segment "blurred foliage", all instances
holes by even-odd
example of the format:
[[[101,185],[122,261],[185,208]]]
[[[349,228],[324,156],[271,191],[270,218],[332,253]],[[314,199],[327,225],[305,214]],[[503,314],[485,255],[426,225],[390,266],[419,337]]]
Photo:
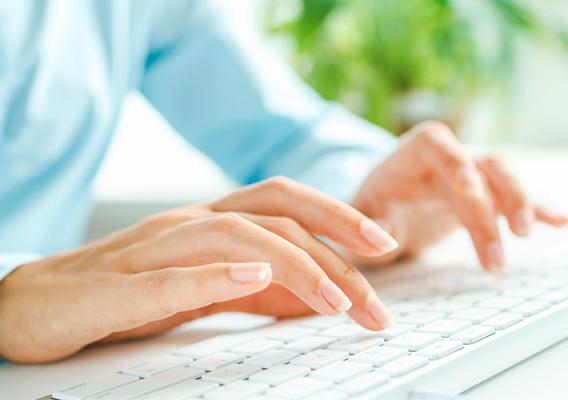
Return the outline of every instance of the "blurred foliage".
[[[443,100],[446,122],[455,125],[475,95],[481,91],[506,99],[511,92],[519,38],[568,45],[568,35],[543,21],[519,0],[298,0],[295,14],[283,20],[279,14],[280,7],[291,9],[291,0],[271,0],[267,9],[267,19],[270,31],[293,41],[292,63],[300,73],[323,97],[340,101],[368,119],[396,132],[407,128],[401,105],[412,92],[423,91]]]

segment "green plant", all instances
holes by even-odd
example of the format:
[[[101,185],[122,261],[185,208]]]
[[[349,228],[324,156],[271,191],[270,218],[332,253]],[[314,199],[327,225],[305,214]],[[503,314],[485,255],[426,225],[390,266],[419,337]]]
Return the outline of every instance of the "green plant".
[[[340,101],[368,119],[396,132],[400,132],[407,127],[401,106],[407,96],[417,91],[424,91],[441,98],[447,121],[454,124],[474,96],[482,90],[506,98],[512,86],[518,39],[522,37],[532,40],[567,42],[567,35],[544,22],[530,9],[517,0],[299,0],[296,15],[283,21],[278,20],[278,7],[290,7],[290,0],[277,0],[270,3],[268,18],[269,27],[274,34],[289,38],[293,41],[292,63],[310,85],[326,98]]]

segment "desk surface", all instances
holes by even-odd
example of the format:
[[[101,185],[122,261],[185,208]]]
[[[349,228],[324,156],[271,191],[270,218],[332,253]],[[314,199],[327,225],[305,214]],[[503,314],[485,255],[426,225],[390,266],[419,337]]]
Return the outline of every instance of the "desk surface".
[[[69,359],[46,365],[34,365],[28,366],[0,363],[0,400],[9,399],[34,399],[79,381],[87,376],[102,372],[119,370],[212,335],[234,331],[236,326],[240,331],[271,323],[271,318],[237,314],[222,314],[191,323],[160,337],[114,345],[92,347]],[[500,374],[489,381],[471,390],[471,394],[483,399],[502,399],[504,394],[517,400],[532,399],[539,397],[552,398],[555,393],[568,393],[568,380],[566,380],[566,361],[568,357],[568,341],[565,341]],[[518,156],[512,159],[515,169],[524,179],[532,193],[538,193],[539,198],[546,199],[548,203],[560,209],[568,210],[568,187],[559,187],[550,179],[541,179],[555,177],[560,179],[568,169],[568,154],[557,153],[553,155],[537,156]]]

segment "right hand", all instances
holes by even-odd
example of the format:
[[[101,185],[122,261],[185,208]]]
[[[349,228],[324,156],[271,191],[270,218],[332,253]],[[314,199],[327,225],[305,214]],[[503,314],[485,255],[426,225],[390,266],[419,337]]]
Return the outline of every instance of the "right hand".
[[[312,309],[327,316],[346,311],[354,320],[366,328],[376,330],[386,327],[391,323],[390,315],[367,281],[356,269],[313,235],[323,236],[363,256],[379,256],[397,248],[394,240],[374,223],[354,208],[308,187],[284,178],[275,178],[241,189],[215,202],[179,208],[150,218],[133,227],[73,251],[55,255],[21,267],[0,282],[0,356],[19,362],[45,362],[65,357],[94,342],[154,334],[211,312],[237,310],[287,316],[305,313]]]

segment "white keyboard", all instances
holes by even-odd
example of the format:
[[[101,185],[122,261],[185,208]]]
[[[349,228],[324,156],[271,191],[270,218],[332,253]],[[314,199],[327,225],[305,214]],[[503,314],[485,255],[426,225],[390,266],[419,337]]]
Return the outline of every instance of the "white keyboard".
[[[209,400],[240,399],[263,400],[290,399],[406,399],[411,391],[458,393],[488,378],[568,336],[568,258],[565,265],[548,265],[543,261],[536,265],[533,257],[531,268],[519,267],[502,276],[489,275],[474,267],[412,268],[381,275],[384,289],[377,291],[389,306],[398,323],[394,328],[380,332],[366,331],[343,315],[332,317],[317,316],[276,325],[244,334],[219,336],[191,345],[149,361],[78,383],[51,395],[52,399],[67,400],[179,400],[202,399]]]

